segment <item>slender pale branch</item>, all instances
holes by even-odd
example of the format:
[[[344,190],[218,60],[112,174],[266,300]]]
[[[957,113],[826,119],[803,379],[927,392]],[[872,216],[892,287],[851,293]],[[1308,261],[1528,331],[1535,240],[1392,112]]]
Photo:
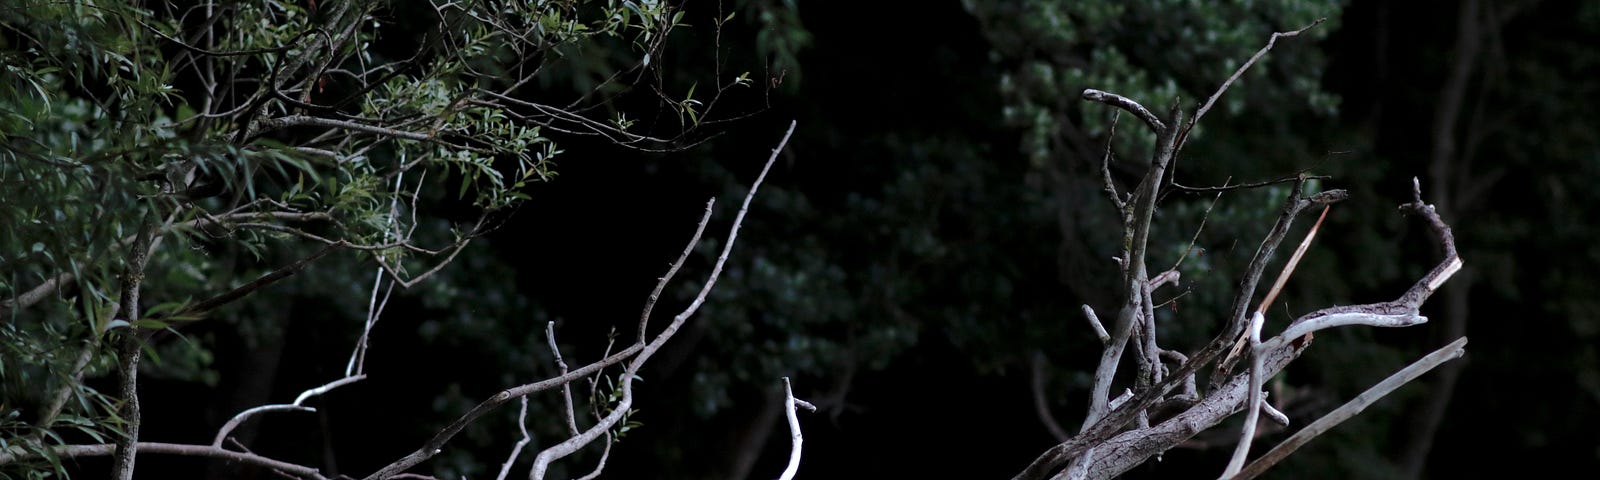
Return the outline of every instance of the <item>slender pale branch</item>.
[[[1283,267],[1265,296],[1256,309],[1256,314],[1264,314],[1279,294],[1294,271],[1315,237],[1331,206],[1326,204],[1321,214]],[[1228,372],[1248,342],[1246,338],[1241,337],[1231,352],[1220,364],[1218,371]],[[1259,330],[1260,324],[1252,327]],[[1254,343],[1260,343],[1258,338]]]
[[[796,411],[797,404],[803,402],[796,399],[793,393],[789,377],[783,377],[785,393],[785,411],[791,435],[791,446],[789,459],[786,467],[780,476],[778,480],[792,480],[798,470],[802,454],[803,437]]]
[[[222,448],[222,443],[233,430],[245,420],[258,414],[279,411],[291,411],[316,412],[316,408],[287,404],[273,404],[269,405],[263,405],[247,409],[237,414],[228,421],[219,430],[210,446],[218,448]]]
[[[1298,264],[1314,239],[1331,206],[1326,205],[1320,215],[1307,234],[1288,260],[1266,295],[1258,306],[1256,311],[1264,314],[1282,290],[1288,280],[1292,275]]]
[[[1252,359],[1247,390],[1247,414],[1242,429],[1240,439],[1230,460],[1220,478],[1226,479],[1237,473],[1243,465],[1255,436],[1262,403],[1262,389],[1264,380],[1261,341],[1261,331],[1264,320],[1262,312],[1258,310],[1252,316],[1248,339],[1252,354]]]
[[[1240,184],[1229,184],[1230,179],[1220,186],[1200,187],[1193,187],[1175,183],[1170,185],[1176,190],[1193,193],[1205,193],[1252,189],[1277,184],[1295,182],[1305,179],[1314,179],[1323,180],[1333,178],[1328,175],[1306,175],[1304,171],[1296,174],[1269,180]]]
[[[1081,309],[1085,317],[1093,329],[1097,337],[1103,345],[1110,343],[1111,337],[1100,321],[1092,308],[1088,304],[1083,304]]]
[[[579,431],[576,424],[574,403],[571,394],[570,383],[562,385],[563,407],[565,419],[570,435],[578,435]],[[554,321],[547,322],[546,335],[548,345],[551,350],[560,374],[565,375],[569,369],[560,352],[554,334]]]
[[[505,480],[510,470],[520,453],[531,441],[531,435],[527,429],[526,420],[527,415],[528,401],[527,397],[521,397],[520,400],[521,405],[517,419],[518,427],[522,437],[516,442],[507,458],[503,463],[495,480]]]
[[[257,126],[257,132],[262,132],[297,126],[314,126],[339,129],[420,141],[427,141],[433,139],[431,135],[414,132],[404,131],[347,121],[304,115],[293,115],[263,120]]]
[[[1107,135],[1105,154],[1102,159],[1101,170],[1103,189],[1117,211],[1119,220],[1125,223],[1129,217],[1129,212],[1125,201],[1118,192],[1111,176],[1110,163],[1113,157],[1112,146],[1121,111],[1117,111],[1113,114]]]
[[[364,374],[339,379],[320,386],[308,389],[299,394],[292,404],[284,404],[264,405],[248,409],[239,413],[233,417],[221,427],[215,436],[211,446],[220,448],[223,441],[240,423],[257,414],[275,411],[297,411],[314,412],[315,408],[303,406],[304,402],[311,398],[325,393],[334,389],[367,378]]]
[[[1047,363],[1043,353],[1036,351],[1031,356],[1031,380],[1030,384],[1033,402],[1036,414],[1045,428],[1058,442],[1067,440],[1069,435],[1056,419],[1051,411],[1048,398],[1045,392],[1045,384]]]

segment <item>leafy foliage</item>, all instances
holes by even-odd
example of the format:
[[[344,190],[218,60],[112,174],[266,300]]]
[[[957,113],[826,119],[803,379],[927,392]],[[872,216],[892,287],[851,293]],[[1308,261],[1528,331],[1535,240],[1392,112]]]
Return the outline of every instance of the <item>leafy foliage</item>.
[[[252,301],[240,309],[220,308],[303,269],[332,250],[354,250],[359,258],[334,255],[304,276],[306,288],[284,283],[296,299],[336,304],[336,319],[377,318],[381,286],[421,282],[454,261],[486,254],[468,246],[526,200],[529,187],[553,178],[565,150],[552,135],[593,136],[634,149],[673,150],[697,143],[716,98],[733,86],[750,84],[749,76],[713,79],[714,93],[673,98],[658,71],[667,37],[686,24],[680,6],[655,0],[588,2],[255,2],[195,5],[184,2],[55,2],[20,0],[6,3],[0,22],[0,131],[1,222],[9,231],[0,241],[0,294],[7,319],[0,328],[1,376],[0,453],[39,452],[60,473],[48,446],[121,437],[115,402],[90,386],[118,361],[104,340],[113,332],[148,338],[146,371],[159,378],[218,384],[218,372],[211,368],[214,322],[224,322],[249,344],[281,345],[286,312]],[[624,121],[623,100],[639,105],[674,106],[690,118],[678,124]],[[147,268],[133,256],[132,246],[149,239],[153,246]],[[143,296],[143,312],[121,311],[124,299]],[[504,297],[512,284],[501,283],[484,295]],[[358,326],[338,328],[340,335],[364,335]],[[360,349],[350,367],[359,372]]]

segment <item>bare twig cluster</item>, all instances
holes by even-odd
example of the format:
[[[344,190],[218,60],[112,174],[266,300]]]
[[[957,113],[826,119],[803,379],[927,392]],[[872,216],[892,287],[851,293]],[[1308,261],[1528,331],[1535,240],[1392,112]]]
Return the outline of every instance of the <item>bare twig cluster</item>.
[[[1245,463],[1262,414],[1285,426],[1290,419],[1266,401],[1262,384],[1303,352],[1315,331],[1341,326],[1404,327],[1427,322],[1417,311],[1423,302],[1462,265],[1449,228],[1422,196],[1419,186],[1402,210],[1425,219],[1445,255],[1438,265],[1397,300],[1373,304],[1336,306],[1303,315],[1278,334],[1264,339],[1263,316],[1312,242],[1322,218],[1295,251],[1259,304],[1251,311],[1263,273],[1298,216],[1316,206],[1325,215],[1329,205],[1347,197],[1343,189],[1306,193],[1306,172],[1282,179],[1239,186],[1196,188],[1176,186],[1170,171],[1189,133],[1222,94],[1281,38],[1293,37],[1319,24],[1321,20],[1297,31],[1278,33],[1187,118],[1176,102],[1164,117],[1126,96],[1090,88],[1081,97],[1132,114],[1156,134],[1156,147],[1142,180],[1130,193],[1119,194],[1106,161],[1102,165],[1104,188],[1123,223],[1122,253],[1115,259],[1122,268],[1121,303],[1108,329],[1088,304],[1083,312],[1104,348],[1094,375],[1087,416],[1075,437],[1057,433],[1060,443],[1044,452],[1015,479],[1110,479],[1244,410],[1246,419],[1235,454],[1221,478],[1252,478],[1298,446],[1430,368],[1461,354],[1464,338],[1427,357],[1315,423],[1246,468]],[[1151,297],[1160,288],[1179,283],[1177,266],[1154,273],[1146,261],[1152,214],[1166,186],[1191,191],[1218,192],[1273,183],[1293,183],[1273,226],[1247,266],[1227,319],[1214,339],[1197,352],[1186,354],[1160,347]],[[1134,359],[1133,385],[1114,397],[1112,391],[1125,356]],[[1061,432],[1040,398],[1034,401],[1052,432]],[[1196,374],[1211,364],[1210,386],[1197,386]],[[1236,374],[1231,370],[1237,361],[1249,362],[1248,372]]]

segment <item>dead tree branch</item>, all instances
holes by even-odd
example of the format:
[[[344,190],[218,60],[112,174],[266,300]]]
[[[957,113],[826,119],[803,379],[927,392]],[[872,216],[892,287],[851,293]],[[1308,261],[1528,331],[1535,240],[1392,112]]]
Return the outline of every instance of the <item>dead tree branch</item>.
[[[1122,249],[1123,275],[1122,305],[1095,372],[1088,415],[1078,435],[1049,449],[1014,478],[1041,479],[1056,474],[1058,478],[1110,478],[1222,421],[1244,406],[1248,412],[1246,438],[1252,437],[1255,420],[1263,412],[1281,424],[1288,419],[1262,400],[1262,382],[1301,354],[1315,330],[1353,324],[1386,327],[1412,326],[1426,321],[1416,308],[1461,265],[1447,226],[1421,198],[1420,188],[1414,188],[1413,201],[1401,209],[1424,216],[1438,238],[1446,259],[1396,301],[1375,304],[1331,307],[1299,317],[1280,335],[1262,341],[1263,310],[1270,305],[1311,242],[1308,235],[1253,316],[1246,316],[1264,271],[1298,215],[1314,206],[1325,206],[1348,197],[1342,189],[1306,195],[1305,182],[1313,177],[1302,171],[1293,177],[1263,183],[1294,182],[1276,221],[1252,257],[1239,284],[1233,304],[1218,335],[1201,350],[1187,356],[1159,348],[1150,297],[1153,290],[1168,280],[1164,275],[1152,281],[1145,260],[1152,212],[1170,178],[1169,172],[1188,133],[1228,88],[1272,48],[1278,38],[1293,37],[1319,24],[1321,20],[1299,30],[1277,33],[1185,121],[1176,107],[1165,121],[1131,98],[1091,89],[1084,91],[1083,99],[1103,103],[1137,115],[1156,133],[1156,148],[1144,178],[1128,199]],[[1250,347],[1251,373],[1235,376],[1228,370],[1235,358],[1219,363],[1213,371],[1211,392],[1202,396],[1193,383],[1197,370],[1212,362],[1240,338]],[[1138,333],[1139,373],[1134,390],[1113,401],[1108,398],[1120,358],[1132,333]],[[1152,426],[1150,408],[1158,402],[1167,418]],[[1235,458],[1226,477],[1243,466],[1243,453]],[[1168,375],[1162,359],[1175,359],[1178,367]],[[1216,193],[1234,188],[1189,189]],[[1185,391],[1169,395],[1181,383]]]
[[[814,413],[816,407],[808,402],[795,398],[789,377],[783,377],[785,393],[785,411],[790,431],[792,444],[789,459],[786,467],[780,476],[778,480],[792,480],[798,470],[802,452],[803,438],[796,410],[798,406]]]
[[[1241,470],[1233,480],[1249,480],[1264,472],[1312,439],[1360,413],[1374,402],[1444,363],[1464,355],[1467,338],[1462,337],[1431,353],[1388,377],[1349,401],[1308,425]]]

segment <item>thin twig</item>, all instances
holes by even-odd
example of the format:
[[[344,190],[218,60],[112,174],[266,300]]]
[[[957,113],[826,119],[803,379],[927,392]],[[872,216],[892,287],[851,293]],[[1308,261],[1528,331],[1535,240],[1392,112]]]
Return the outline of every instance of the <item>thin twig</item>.
[[[1191,241],[1179,258],[1169,270],[1170,271],[1176,272],[1186,258],[1194,249],[1197,242],[1198,238],[1203,231],[1209,219],[1209,215],[1222,195],[1222,192],[1218,192],[1203,213],[1201,222],[1191,239]],[[1223,183],[1227,184],[1231,177]]]
[[[1266,45],[1259,50],[1233,73],[1208,99],[1197,111],[1189,123],[1185,131],[1190,129],[1212,108],[1215,103],[1229,88],[1235,82],[1251,67],[1271,50],[1279,38],[1295,37],[1302,33],[1323,23],[1327,18],[1319,18],[1312,23],[1297,30],[1286,32],[1275,32],[1269,39]]]
[[[1090,324],[1096,336],[1103,345],[1107,344],[1111,341],[1111,337],[1104,327],[1092,308],[1088,304],[1083,304],[1081,309],[1085,317]]]
[[[264,405],[248,409],[237,414],[222,426],[215,436],[211,446],[220,448],[222,443],[229,433],[245,420],[254,415],[274,411],[295,411],[316,412],[315,408],[306,407],[302,404],[310,398],[320,395],[339,387],[364,379],[366,375],[358,375],[342,378],[304,391],[297,396],[293,403],[287,404]]]
[[[1114,111],[1112,119],[1108,130],[1105,153],[1102,160],[1101,169],[1103,189],[1117,210],[1119,221],[1126,222],[1130,218],[1126,203],[1118,192],[1111,176],[1110,167],[1112,156],[1112,147],[1117,125],[1120,118],[1120,111]]]
[[[574,405],[571,394],[570,383],[562,385],[562,391],[565,419],[570,435],[578,435],[579,431],[576,425]],[[547,343],[552,352],[560,374],[565,375],[568,371],[568,366],[564,361],[557,345],[554,334],[554,321],[549,321],[546,330]]]
[[[505,480],[512,466],[522,450],[531,442],[531,435],[527,429],[526,421],[528,404],[528,400],[525,396],[520,398],[521,405],[517,419],[517,423],[522,437],[515,443],[511,452],[503,463],[501,469],[496,477],[496,480]]]
[[[1316,179],[1320,180],[1331,179],[1333,176],[1323,175],[1305,175],[1305,172],[1299,172],[1295,174],[1274,179],[1242,184],[1229,184],[1231,177],[1221,186],[1203,187],[1194,187],[1173,183],[1172,187],[1179,191],[1194,193],[1200,193],[1223,192],[1237,190],[1251,189],[1278,184],[1294,182],[1304,179]]]
[[[598,477],[603,471],[606,465],[612,446],[615,442],[612,434],[609,431],[604,434],[602,453],[594,468],[587,474],[574,480],[592,480]]]
[[[1046,360],[1042,352],[1034,351],[1031,357],[1031,380],[1030,385],[1032,394],[1032,398],[1036,413],[1041,423],[1052,436],[1059,442],[1067,441],[1069,435],[1056,419],[1050,409],[1050,405],[1045,392],[1046,366]]]
[[[1264,298],[1257,308],[1258,312],[1264,313],[1280,292],[1293,273],[1298,264],[1314,239],[1331,206],[1325,206],[1319,217],[1308,232],[1306,236],[1293,253],[1289,259]]]

